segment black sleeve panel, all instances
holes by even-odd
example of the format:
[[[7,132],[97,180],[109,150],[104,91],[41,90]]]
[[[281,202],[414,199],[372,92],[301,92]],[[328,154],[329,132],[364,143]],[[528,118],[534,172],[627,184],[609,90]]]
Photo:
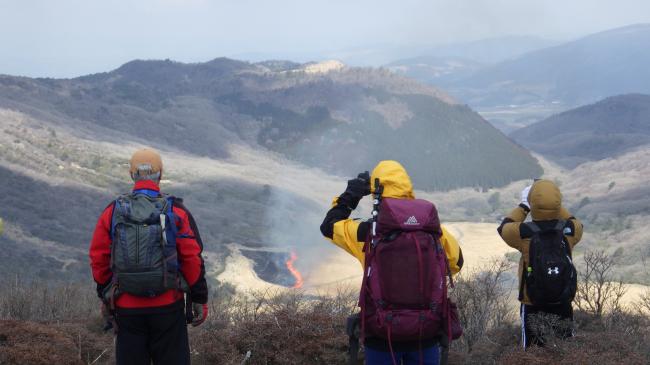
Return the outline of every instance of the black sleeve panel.
[[[342,204],[339,200],[339,203],[330,209],[327,213],[323,222],[320,227],[321,232],[326,238],[332,239],[333,237],[334,224],[339,221],[347,219],[350,215],[352,210],[346,205]]]
[[[111,284],[111,280],[113,279],[109,279],[106,283],[100,284],[101,283],[96,283],[96,288],[97,294],[100,299],[104,300],[104,294],[103,296],[105,289]]]
[[[531,238],[533,236],[533,232],[531,228],[526,224],[522,223],[519,227],[520,233],[520,237],[523,239]]]
[[[335,223],[342,220],[348,219],[351,213],[357,206],[362,197],[352,194],[346,190],[344,193],[339,196],[336,205],[334,206],[328,211],[324,220],[320,227],[321,232],[326,238],[333,239],[333,228]]]
[[[360,223],[358,228],[357,231],[357,241],[361,242],[365,242],[367,237],[370,232],[371,226],[372,223],[369,221],[365,221]]]
[[[497,229],[498,232],[500,236],[502,235],[502,231],[505,224],[514,222],[514,220],[508,217],[505,217],[502,222],[498,228]]]
[[[462,269],[464,263],[463,252],[462,254],[462,250],[459,246],[459,257],[457,263],[457,267],[458,265],[459,270]]]
[[[199,232],[198,227],[193,216],[189,210],[183,205],[183,203],[182,199],[180,199],[176,198],[174,202],[175,206],[181,209],[187,214],[189,223],[191,229],[194,234],[194,237],[199,245],[202,251],[204,246]]]
[[[196,283],[190,287],[190,294],[192,302],[203,304],[207,303],[208,299],[208,291],[207,282],[205,278],[205,269],[203,259],[201,259],[201,271],[200,276]]]
[[[207,282],[205,278],[205,266],[204,261],[201,255],[204,246],[196,223],[191,213],[183,204],[182,199],[175,199],[174,203],[176,207],[182,209],[187,215],[191,230],[193,231],[196,241],[200,247],[201,251],[199,255],[201,261],[200,274],[198,280],[190,288],[190,294],[192,302],[203,304],[207,303],[208,299],[208,291]]]

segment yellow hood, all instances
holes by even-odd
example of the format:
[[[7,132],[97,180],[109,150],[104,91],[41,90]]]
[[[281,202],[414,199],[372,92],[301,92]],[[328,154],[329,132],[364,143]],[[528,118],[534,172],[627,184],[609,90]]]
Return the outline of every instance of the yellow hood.
[[[378,178],[383,188],[382,197],[405,199],[414,199],[413,187],[409,176],[403,166],[397,161],[388,160],[379,162],[372,172],[371,177],[371,190],[374,194],[375,188],[375,179]]]
[[[562,197],[559,188],[552,181],[546,180],[538,180],[533,184],[528,197],[528,201],[530,205],[532,218],[534,220],[552,220],[559,219],[562,206]]]

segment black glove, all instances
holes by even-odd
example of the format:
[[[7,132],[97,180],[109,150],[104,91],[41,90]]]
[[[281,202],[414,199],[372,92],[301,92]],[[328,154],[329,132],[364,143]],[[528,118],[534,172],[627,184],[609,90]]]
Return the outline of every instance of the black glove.
[[[345,191],[339,198],[339,204],[343,204],[347,206],[350,210],[355,210],[360,200],[365,196],[370,194],[370,175],[368,171],[365,172],[358,174],[357,178],[352,179],[348,181],[347,187]]]
[[[347,185],[346,192],[350,193],[351,196],[361,198],[370,194],[371,191],[370,186],[370,176],[368,171],[358,174],[357,178],[349,180]]]

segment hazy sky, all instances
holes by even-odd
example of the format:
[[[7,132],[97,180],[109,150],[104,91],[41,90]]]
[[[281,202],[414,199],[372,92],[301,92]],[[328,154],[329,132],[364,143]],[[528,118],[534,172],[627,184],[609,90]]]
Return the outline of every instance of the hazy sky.
[[[348,0],[88,0],[0,0],[0,74],[59,77],[67,77],[110,70],[132,59],[171,59],[188,62],[206,61],[219,56],[254,58],[269,56],[300,60],[338,55],[353,50],[357,52],[417,45],[425,46],[506,35],[534,35],[556,40],[567,40],[598,31],[636,23],[650,23],[650,0],[638,0]]]

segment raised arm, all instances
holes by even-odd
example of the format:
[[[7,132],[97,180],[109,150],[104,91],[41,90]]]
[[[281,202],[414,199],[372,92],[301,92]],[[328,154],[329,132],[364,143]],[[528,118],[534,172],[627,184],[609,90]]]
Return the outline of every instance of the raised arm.
[[[567,223],[565,227],[565,236],[571,247],[572,248],[581,240],[583,232],[583,226],[580,220],[573,216],[566,208],[562,207],[560,214],[560,218],[567,221]]]
[[[368,172],[359,174],[357,178],[350,180],[344,193],[335,198],[320,227],[321,233],[332,242],[354,256],[362,263],[364,255],[362,251],[364,242],[368,232],[369,227],[369,223],[348,218],[351,213],[358,205],[360,200],[365,196],[370,194],[370,178]]]
[[[507,244],[521,252],[525,243],[524,239],[531,236],[526,231],[526,226],[522,224],[525,220],[530,210],[530,206],[528,202],[528,195],[532,186],[528,186],[521,192],[521,203],[508,214],[503,220],[501,224],[497,229],[498,233]],[[522,227],[525,231],[522,232]]]

